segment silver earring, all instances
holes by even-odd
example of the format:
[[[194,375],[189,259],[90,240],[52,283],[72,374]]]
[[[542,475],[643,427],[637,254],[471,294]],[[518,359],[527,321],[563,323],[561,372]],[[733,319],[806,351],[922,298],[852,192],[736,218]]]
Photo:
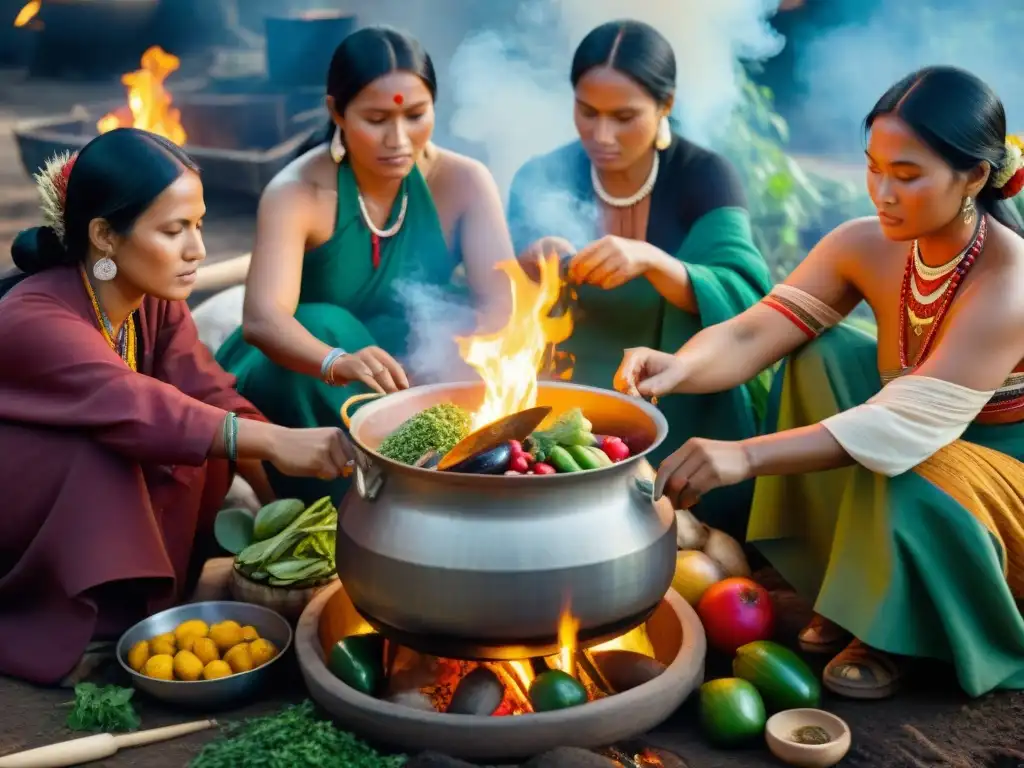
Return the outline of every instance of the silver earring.
[[[117,273],[117,268],[116,264],[110,256],[104,256],[95,263],[92,270],[94,276],[97,280],[105,282],[113,280]]]
[[[970,225],[974,222],[976,215],[976,206],[972,197],[968,196],[963,199],[960,213],[965,224]]]
[[[665,150],[670,146],[672,138],[671,127],[667,116],[663,116],[659,122],[655,140],[655,148],[659,150]]]
[[[330,154],[335,163],[340,164],[344,158],[346,151],[341,138],[341,132],[340,128],[336,128],[330,143]]]

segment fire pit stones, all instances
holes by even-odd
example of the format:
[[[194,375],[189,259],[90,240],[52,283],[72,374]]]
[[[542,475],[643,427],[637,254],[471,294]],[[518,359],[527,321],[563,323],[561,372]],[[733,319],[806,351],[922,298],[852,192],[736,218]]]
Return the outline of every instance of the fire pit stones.
[[[342,725],[363,737],[408,752],[431,750],[470,760],[522,760],[561,746],[594,748],[635,737],[655,727],[671,715],[703,680],[706,644],[703,628],[693,609],[675,591],[669,590],[645,626],[657,659],[668,666],[660,676],[633,689],[576,707],[549,712],[499,717],[450,714],[415,709],[361,694],[338,680],[326,667],[321,632],[330,640],[369,630],[369,626],[353,606],[340,583],[318,595],[306,608],[296,630],[295,647],[300,668],[310,695]]]

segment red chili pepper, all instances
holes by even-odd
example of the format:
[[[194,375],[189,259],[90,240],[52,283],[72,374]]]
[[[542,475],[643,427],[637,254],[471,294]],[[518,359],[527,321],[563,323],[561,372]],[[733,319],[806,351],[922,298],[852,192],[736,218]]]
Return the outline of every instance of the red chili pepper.
[[[521,442],[517,440],[511,440],[508,442],[512,456],[520,454],[524,452]]]
[[[538,475],[547,475],[556,474],[556,471],[554,467],[543,462],[536,462],[532,468],[534,473]]]

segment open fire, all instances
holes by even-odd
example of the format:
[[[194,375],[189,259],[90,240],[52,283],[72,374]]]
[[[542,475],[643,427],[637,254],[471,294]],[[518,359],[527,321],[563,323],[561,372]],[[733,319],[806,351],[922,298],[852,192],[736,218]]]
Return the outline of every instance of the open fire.
[[[531,279],[515,261],[499,263],[496,267],[509,277],[511,289],[511,312],[506,326],[495,332],[457,338],[461,357],[477,371],[485,384],[484,401],[473,417],[472,429],[478,429],[496,420],[532,407],[536,404],[538,375],[545,373],[545,362],[549,361],[553,373],[556,358],[549,353],[557,345],[570,337],[573,329],[573,319],[570,312],[552,314],[562,295],[563,285],[557,256],[550,255],[540,261],[538,281]],[[570,370],[561,373],[561,378],[571,378]]]
[[[180,111],[172,106],[172,96],[164,87],[165,79],[180,67],[180,59],[157,46],[152,46],[141,56],[141,69],[122,75],[122,83],[128,88],[127,105],[103,116],[97,123],[97,129],[102,134],[120,127],[133,127],[160,135],[180,146],[185,144],[187,136],[180,120]]]
[[[41,0],[30,0],[21,9],[15,17],[13,24],[14,27],[24,27],[37,16],[41,8]]]

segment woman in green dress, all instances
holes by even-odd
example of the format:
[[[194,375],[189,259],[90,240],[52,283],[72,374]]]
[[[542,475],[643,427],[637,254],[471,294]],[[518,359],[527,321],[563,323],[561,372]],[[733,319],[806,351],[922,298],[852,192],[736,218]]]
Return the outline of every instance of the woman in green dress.
[[[454,271],[461,265],[478,308],[499,313],[509,289],[492,267],[498,261],[514,258],[497,187],[488,171],[478,162],[431,145],[437,79],[430,58],[415,39],[388,28],[367,27],[348,36],[334,53],[327,79],[327,103],[332,119],[330,140],[301,156],[274,178],[263,193],[258,212],[256,240],[247,279],[242,326],[218,349],[217,360],[238,378],[238,390],[275,423],[294,427],[339,424],[339,409],[351,395],[369,391],[388,393],[410,386],[402,360],[410,351],[410,310],[402,298],[402,285],[434,286],[439,295],[452,285]],[[295,480],[270,472],[276,494],[309,500],[328,493],[338,498],[348,481]]]
[[[655,350],[629,350],[616,377],[620,389],[646,396],[726,390],[788,355],[769,417],[776,432],[736,442],[693,437],[661,464],[656,488],[686,507],[712,489],[758,477],[748,536],[793,587],[814,601],[817,618],[799,636],[806,650],[840,651],[824,669],[826,687],[852,697],[879,698],[897,689],[901,668],[896,656],[924,657],[953,663],[961,688],[974,697],[999,688],[1024,689],[1024,622],[1014,600],[1024,595],[1024,301],[1024,243],[1016,210],[1008,202],[1024,185],[1020,140],[1007,136],[1003,104],[981,80],[955,67],[933,67],[914,73],[886,91],[867,118],[867,182],[879,216],[848,222],[825,237],[798,268],[757,307],[697,335],[674,355]],[[862,299],[872,307],[878,323],[878,340],[840,322]]]
[[[668,118],[675,94],[676,62],[670,43],[654,28],[634,20],[602,24],[587,35],[576,50],[571,72],[579,140],[526,163],[513,178],[508,212],[513,242],[525,266],[542,253],[574,254],[568,270],[577,288],[573,336],[559,347],[574,357],[573,381],[610,388],[623,348],[642,346],[674,351],[702,327],[725,321],[759,301],[771,288],[769,269],[752,241],[744,193],[734,170],[725,159],[672,133]],[[743,439],[756,433],[755,401],[766,401],[767,385],[756,377],[725,392],[661,403],[674,438],[708,434],[720,439]],[[753,483],[717,492],[707,499],[703,513],[710,523],[740,537],[747,516]],[[656,461],[669,453],[666,446],[651,458]]]

